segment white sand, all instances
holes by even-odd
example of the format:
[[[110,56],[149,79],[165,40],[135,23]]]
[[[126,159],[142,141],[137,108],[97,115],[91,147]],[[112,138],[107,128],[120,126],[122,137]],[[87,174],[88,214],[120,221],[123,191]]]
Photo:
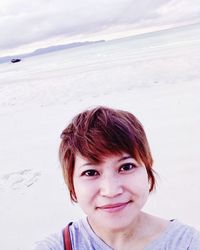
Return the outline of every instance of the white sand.
[[[146,130],[152,150],[155,162],[154,167],[159,174],[157,191],[151,195],[145,210],[166,218],[176,218],[195,227],[200,229],[200,201],[199,197],[200,183],[199,151],[200,137],[199,127],[200,123],[200,40],[189,34],[187,30],[182,32],[183,36],[162,36],[154,39],[158,42],[154,44],[151,39],[147,37],[144,46],[135,45],[126,40],[67,50],[27,59],[17,64],[0,64],[0,207],[0,230],[1,234],[0,249],[10,250],[15,249],[26,250],[30,248],[33,241],[60,229],[70,220],[77,218],[81,213],[78,208],[71,205],[61,174],[57,155],[60,133],[70,119],[78,112],[95,105],[105,105],[132,111],[142,122]]]

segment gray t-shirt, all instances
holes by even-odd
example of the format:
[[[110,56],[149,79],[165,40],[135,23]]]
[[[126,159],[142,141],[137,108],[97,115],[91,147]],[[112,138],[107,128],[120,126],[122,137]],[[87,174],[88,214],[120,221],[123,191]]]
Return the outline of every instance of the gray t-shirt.
[[[166,230],[161,234],[159,238],[153,241],[147,246],[143,250],[200,250],[200,233],[192,227],[185,225],[175,220],[170,222]],[[95,234],[88,223],[86,218],[77,221],[73,223],[70,227],[70,236],[72,244],[72,250],[96,250],[100,249],[107,250],[114,250],[109,246]],[[34,250],[64,250],[63,233],[63,229],[60,233],[49,236],[46,240],[42,241],[36,243]]]

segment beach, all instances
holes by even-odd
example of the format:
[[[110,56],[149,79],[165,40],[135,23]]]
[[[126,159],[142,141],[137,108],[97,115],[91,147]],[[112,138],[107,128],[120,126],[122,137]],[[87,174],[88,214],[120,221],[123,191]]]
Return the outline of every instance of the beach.
[[[151,194],[144,210],[151,213],[167,219],[177,219],[200,230],[200,200],[198,194],[200,187],[199,149],[200,137],[199,127],[200,123],[200,73],[199,69],[200,61],[200,25],[174,29],[111,41],[64,50],[27,58],[18,63],[13,64],[9,63],[0,64],[0,120],[1,124],[0,135],[0,229],[2,237],[0,244],[0,249],[10,250],[15,249],[25,250],[30,249],[34,241],[43,238],[47,235],[61,230],[68,222],[76,219],[80,216],[84,216],[77,206],[70,202],[67,189],[64,183],[58,157],[58,150],[60,139],[60,134],[72,117],[79,112],[97,105],[102,105],[129,111],[135,114],[144,126],[151,148],[154,161],[154,168],[157,173],[157,190]]]

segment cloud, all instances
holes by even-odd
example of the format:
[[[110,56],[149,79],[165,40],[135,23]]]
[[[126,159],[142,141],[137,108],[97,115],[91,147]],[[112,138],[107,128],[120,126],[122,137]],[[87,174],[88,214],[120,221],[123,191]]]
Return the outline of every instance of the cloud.
[[[157,11],[157,12],[163,21],[168,22],[184,22],[199,21],[200,13],[200,1],[198,0],[176,0],[172,0],[167,3],[159,8]]]
[[[0,5],[0,30],[1,34],[0,45],[0,50],[16,48],[20,46],[50,39],[57,37],[61,37],[70,38],[74,36],[81,35],[86,37],[101,32],[108,29],[116,31],[118,26],[129,27],[139,27],[151,25],[156,25],[156,23],[163,22],[164,24],[172,22],[179,22],[184,19],[196,18],[199,13],[199,9],[195,6],[200,6],[197,2],[200,0],[170,0],[143,0],[139,1],[135,0],[100,0],[102,1],[87,0],[83,1],[79,0],[68,1],[70,0],[36,0],[32,1],[22,0],[1,0]]]

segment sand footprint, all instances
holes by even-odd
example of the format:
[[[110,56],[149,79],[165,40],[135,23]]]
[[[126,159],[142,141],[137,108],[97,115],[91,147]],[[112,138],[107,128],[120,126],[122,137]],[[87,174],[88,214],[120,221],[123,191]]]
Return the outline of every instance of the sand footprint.
[[[40,174],[41,176],[40,172],[35,172],[31,169],[26,169],[24,170],[7,174],[1,177],[0,178],[0,189],[12,189],[14,190],[27,188],[31,186],[35,183],[36,183],[39,178]]]

